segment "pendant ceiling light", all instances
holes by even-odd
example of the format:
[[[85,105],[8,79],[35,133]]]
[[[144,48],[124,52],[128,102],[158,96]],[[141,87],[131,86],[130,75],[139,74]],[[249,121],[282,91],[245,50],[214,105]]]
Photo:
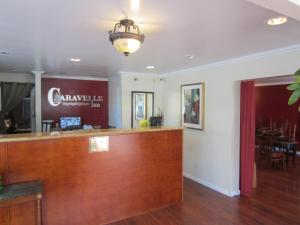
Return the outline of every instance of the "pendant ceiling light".
[[[140,34],[140,31],[138,26],[134,24],[134,21],[129,19],[124,19],[122,20],[116,24],[113,31],[109,31],[109,39],[117,50],[127,56],[132,53],[133,53],[138,50],[145,37],[143,34]]]

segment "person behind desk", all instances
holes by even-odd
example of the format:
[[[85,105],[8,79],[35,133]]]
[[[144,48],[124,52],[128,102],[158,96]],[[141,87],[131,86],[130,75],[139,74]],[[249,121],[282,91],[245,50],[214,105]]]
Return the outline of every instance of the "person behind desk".
[[[2,124],[1,128],[2,126],[1,133],[4,134],[14,134],[16,129],[15,124],[15,120],[13,116],[14,115],[9,114],[5,114],[3,117],[2,121],[1,122]]]

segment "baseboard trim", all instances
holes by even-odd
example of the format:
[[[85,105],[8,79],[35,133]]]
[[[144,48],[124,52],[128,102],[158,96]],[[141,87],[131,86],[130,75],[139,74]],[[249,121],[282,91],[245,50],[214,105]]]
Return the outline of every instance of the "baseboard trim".
[[[208,182],[195,177],[187,173],[183,173],[183,176],[196,182],[211,189],[220,193],[229,197],[239,196],[240,195],[240,191],[239,190],[235,191],[231,191],[225,190],[225,189],[212,184]]]
[[[230,197],[240,196],[240,190],[238,190],[230,192]]]

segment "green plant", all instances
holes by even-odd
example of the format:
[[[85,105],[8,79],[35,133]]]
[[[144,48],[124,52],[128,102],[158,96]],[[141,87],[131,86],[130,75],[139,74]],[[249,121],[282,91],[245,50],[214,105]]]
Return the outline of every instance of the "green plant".
[[[300,97],[300,69],[298,69],[294,75],[295,76],[295,80],[294,83],[293,83],[288,86],[287,87],[288,90],[292,91],[292,93],[288,101],[288,105],[292,105],[298,101]],[[300,113],[300,107],[299,105],[298,110]]]
[[[2,176],[0,176],[0,191],[1,193],[4,189],[3,183]]]
[[[150,124],[149,120],[143,119],[141,120],[140,121],[140,128],[146,128],[150,126]]]

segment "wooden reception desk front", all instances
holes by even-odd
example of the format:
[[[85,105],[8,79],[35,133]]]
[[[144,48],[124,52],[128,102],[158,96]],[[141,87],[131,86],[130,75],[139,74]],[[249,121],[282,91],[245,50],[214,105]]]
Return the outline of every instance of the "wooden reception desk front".
[[[0,136],[0,174],[4,175],[4,182],[9,184],[37,180],[43,180],[43,189],[42,216],[44,225],[96,225],[103,224],[129,217],[182,201],[182,132],[181,128],[150,128],[141,130],[100,130],[67,132],[44,134],[12,135]],[[36,211],[35,202],[28,202],[0,209],[0,225],[28,225],[35,224],[36,218]],[[90,142],[93,137],[110,137],[107,151],[90,152]]]

